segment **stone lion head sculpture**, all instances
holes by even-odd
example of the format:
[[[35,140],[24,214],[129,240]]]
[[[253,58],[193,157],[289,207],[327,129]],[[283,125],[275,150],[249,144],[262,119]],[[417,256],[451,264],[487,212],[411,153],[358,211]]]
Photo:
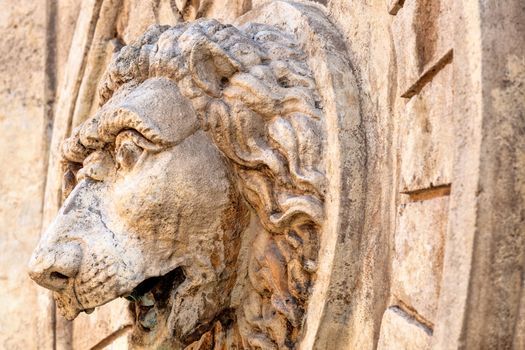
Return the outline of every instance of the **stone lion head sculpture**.
[[[324,216],[324,124],[315,82],[306,63],[306,56],[293,37],[271,26],[251,24],[238,28],[211,20],[200,20],[175,26],[152,26],[141,38],[117,52],[108,68],[100,90],[101,106],[97,113],[74,130],[63,146],[63,205],[54,221],[43,235],[30,261],[30,275],[39,284],[54,291],[58,308],[67,319],[74,319],[82,310],[87,312],[118,297],[130,299],[130,311],[136,321],[131,339],[140,346],[170,345],[175,348],[194,347],[207,342],[216,348],[292,349],[301,335],[304,316],[316,271],[319,235]]]

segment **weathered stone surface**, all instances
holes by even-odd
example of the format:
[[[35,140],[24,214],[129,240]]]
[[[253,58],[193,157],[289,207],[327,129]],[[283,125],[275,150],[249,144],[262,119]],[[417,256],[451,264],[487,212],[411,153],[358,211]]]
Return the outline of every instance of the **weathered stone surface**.
[[[435,348],[444,349],[470,348],[475,349],[517,349],[523,347],[520,339],[524,331],[523,310],[525,255],[525,184],[525,144],[524,96],[525,92],[525,25],[525,8],[520,0],[506,1],[504,6],[498,1],[482,2],[468,0],[455,3],[454,60],[457,64],[454,73],[455,153],[450,219],[444,268],[443,288],[439,303],[439,322],[435,328]]]
[[[428,329],[427,329],[409,316],[397,307],[390,307],[385,312],[383,316],[377,350],[423,350],[430,349],[430,345],[431,335]]]
[[[326,251],[334,256],[330,267],[329,288],[326,292],[322,317],[313,348],[318,350],[331,349],[375,349],[382,317],[389,297],[386,284],[391,263],[389,259],[392,233],[394,228],[396,207],[393,199],[397,190],[392,151],[397,148],[394,140],[398,126],[393,114],[396,67],[395,51],[391,39],[390,23],[393,17],[386,11],[385,1],[327,1],[327,10],[331,19],[341,33],[342,41],[338,44],[348,49],[349,61],[345,68],[333,67],[341,72],[353,72],[358,85],[358,98],[359,130],[341,134],[341,138],[347,140],[366,140],[364,154],[353,155],[350,147],[341,148],[341,167],[359,162],[367,170],[363,187],[353,182],[353,171],[346,172],[341,182],[343,198],[342,216],[352,221],[341,220],[333,248]],[[342,84],[340,90],[344,91],[347,84]]]
[[[109,337],[114,336],[115,340],[119,338],[123,338],[121,341],[123,345],[127,345],[129,332],[133,321],[128,310],[128,302],[123,299],[119,299],[111,303],[101,306],[88,315],[83,313],[73,322],[72,331],[72,349],[90,349],[102,342]],[[86,332],[89,332],[89,336],[87,336]]]
[[[400,206],[398,217],[398,225],[396,229],[394,241],[394,254],[392,264],[392,281],[391,292],[393,296],[413,309],[427,321],[434,322],[441,282],[443,260],[448,210],[448,197],[439,197],[430,200],[411,202]]]
[[[453,144],[454,140],[453,117],[453,90],[452,86],[453,76],[453,64],[446,64],[430,82],[423,87],[421,91],[407,102],[405,108],[402,112],[400,124],[401,142],[400,157],[401,161],[400,174],[401,179],[400,190],[405,193],[433,187],[450,184],[452,180],[452,166],[454,158]]]
[[[399,96],[410,97],[417,93],[424,82],[429,80],[434,70],[441,65],[444,58],[453,49],[452,36],[454,26],[450,25],[452,18],[452,7],[453,1],[449,0],[434,1],[430,0],[406,0],[393,19],[392,33],[396,51],[397,63],[400,71],[397,77]]]
[[[394,15],[396,15],[399,10],[403,7],[404,1],[405,0],[386,0],[387,7],[389,14]]]
[[[59,0],[48,3],[47,11],[47,31],[49,36],[47,46],[48,44],[49,61],[47,63],[49,74],[53,76],[52,85],[52,95],[53,101],[59,96],[55,96],[57,88],[65,77],[64,77],[68,64],[68,58],[71,47],[72,40],[74,35],[82,1]]]
[[[151,25],[155,23],[170,25],[176,24],[180,19],[180,15],[174,1],[153,1],[131,0],[127,0],[122,2],[117,21],[117,27],[121,35],[123,43],[129,43],[137,39]],[[112,8],[116,8],[113,4]]]
[[[26,276],[27,268],[23,261],[30,256],[32,248],[38,239],[41,223],[41,212],[46,154],[44,152],[43,137],[45,129],[44,106],[45,23],[44,2],[24,1],[2,1],[0,13],[0,126],[2,133],[0,140],[0,163],[2,167],[0,177],[0,349],[51,349],[53,337],[50,319],[47,316],[49,304],[40,304],[47,294],[41,288],[36,288]]]
[[[288,248],[301,249],[309,244],[288,239],[282,244],[283,233],[256,220],[278,214],[280,207],[260,208],[248,193],[251,188],[259,196],[262,182],[240,176],[231,182],[248,184],[237,188],[252,218],[242,234],[237,261],[235,283],[220,290],[231,297],[223,314],[212,322],[201,322],[189,349],[229,348],[287,348],[296,346],[302,349],[427,349],[431,340],[434,349],[485,348],[522,348],[525,341],[523,262],[523,158],[523,107],[525,11],[520,0],[499,1],[391,0],[368,1],[192,0],[62,0],[33,3],[5,0],[0,11],[0,101],[0,125],[3,129],[0,158],[6,170],[0,177],[0,246],[0,349],[128,349],[128,341],[137,344],[137,329],[150,329],[150,344],[166,336],[158,332],[175,324],[164,325],[161,310],[179,310],[182,306],[162,306],[163,297],[147,291],[130,295],[134,326],[129,326],[127,303],[120,298],[70,322],[56,314],[52,300],[44,290],[30,288],[21,261],[38,235],[40,220],[47,227],[62,204],[60,143],[79,125],[100,115],[100,102],[108,109],[119,104],[96,91],[113,54],[142,35],[153,24],[176,24],[215,16],[223,23],[263,22],[289,34],[299,47],[270,49],[276,55],[302,52],[320,98],[313,105],[323,111],[323,149],[328,158],[322,160],[328,186],[319,196],[324,203],[322,234],[298,260],[290,262]],[[260,128],[250,117],[242,123],[228,126],[264,131],[234,150],[248,152],[267,143],[288,168],[292,164],[283,152],[283,129]],[[193,61],[208,63],[195,74],[198,80],[211,71],[228,76],[230,58],[240,62],[255,57],[241,47],[231,58],[231,47],[218,59],[212,54],[196,54]],[[150,78],[160,72],[148,60],[170,50],[154,41],[129,75],[119,69],[117,95],[123,92],[120,78],[145,74]],[[275,290],[290,291],[291,284],[300,301],[307,294],[307,308],[299,302],[300,326],[282,326],[294,317],[285,298],[274,298]],[[96,218],[98,210],[111,231],[133,231],[104,206],[91,205]],[[255,168],[295,196],[304,192],[304,182],[295,187],[264,166]],[[446,245],[444,279],[439,283],[440,251],[433,248]],[[221,91],[229,81],[220,79],[198,88]],[[105,150],[89,146],[90,152],[109,151],[118,144],[111,132]],[[427,233],[443,231],[447,221],[449,230],[446,243]],[[215,140],[228,164],[232,159],[221,139]],[[66,250],[56,264],[75,256],[75,248]],[[110,270],[95,266],[81,270],[100,270],[94,282]],[[450,222],[442,199],[450,193]],[[69,191],[76,181],[69,172],[64,190]],[[101,248],[88,241],[82,248],[100,253]],[[148,95],[142,80],[131,90]],[[89,291],[87,304],[98,300],[100,292]],[[267,197],[281,205],[282,196],[270,191]],[[231,101],[231,94],[220,94],[211,100]],[[207,113],[198,119],[203,123],[220,113]],[[243,164],[227,173],[237,174],[250,167]],[[87,266],[97,258],[87,254],[81,258]],[[318,252],[317,261],[302,259],[313,251]],[[119,289],[107,279],[108,295]],[[159,185],[163,176],[140,183]],[[77,220],[74,224],[89,228],[91,221]],[[181,292],[175,285],[158,289],[158,290]],[[192,106],[205,104],[192,94]],[[161,97],[151,107],[170,103]],[[143,208],[159,199],[147,197]],[[231,272],[228,264],[212,268]],[[197,146],[186,160],[199,156]],[[236,132],[219,134],[239,137],[246,134]],[[82,202],[68,214],[81,212]],[[42,193],[47,176],[43,215]],[[140,108],[145,115],[158,108]],[[211,169],[201,165],[198,176]],[[94,167],[95,177],[106,166]],[[212,315],[218,308],[212,305],[206,308]],[[181,313],[188,320],[198,313]],[[49,154],[49,173],[43,175]],[[231,333],[231,323],[242,331]],[[301,266],[311,275],[300,276]],[[267,57],[259,66],[268,68]],[[203,239],[199,248],[210,247]],[[123,98],[131,104],[136,96]],[[225,240],[213,239],[218,247]],[[268,161],[268,151],[259,158]],[[154,264],[162,264],[144,253]],[[119,159],[133,162],[134,156]],[[206,135],[218,135],[210,128]],[[136,264],[126,267],[136,272]]]

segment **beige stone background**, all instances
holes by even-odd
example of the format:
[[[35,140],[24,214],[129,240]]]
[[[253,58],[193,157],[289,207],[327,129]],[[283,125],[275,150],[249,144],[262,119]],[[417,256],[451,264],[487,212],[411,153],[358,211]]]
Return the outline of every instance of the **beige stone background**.
[[[521,0],[496,1],[408,0],[311,0],[325,12],[340,32],[353,65],[345,67],[357,76],[363,130],[366,141],[366,180],[362,227],[349,227],[338,235],[329,287],[313,339],[302,348],[334,349],[525,349],[525,3]],[[0,152],[0,349],[127,349],[126,333],[129,326],[124,302],[116,301],[70,323],[55,314],[53,302],[48,293],[29,280],[25,266],[39,236],[60,205],[58,174],[54,170],[59,141],[95,109],[97,81],[112,52],[133,39],[152,23],[173,24],[186,18],[213,17],[229,22],[267,0],[172,1],[168,0],[0,0]],[[200,3],[200,10],[179,10],[183,4]]]

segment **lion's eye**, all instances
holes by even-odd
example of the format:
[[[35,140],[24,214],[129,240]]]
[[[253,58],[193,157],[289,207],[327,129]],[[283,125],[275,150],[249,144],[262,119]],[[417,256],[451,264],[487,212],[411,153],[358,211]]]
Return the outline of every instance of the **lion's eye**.
[[[116,150],[115,156],[117,165],[119,169],[131,170],[136,163],[138,161],[144,150],[133,141],[131,139],[127,139],[122,141]]]
[[[103,181],[110,174],[112,167],[112,158],[109,152],[103,150],[99,150],[92,153],[84,160],[82,168],[76,173],[76,179],[78,183],[85,178],[89,178],[98,181]]]
[[[118,134],[115,140],[115,161],[117,170],[121,170],[130,171],[143,156],[147,153],[156,153],[161,151],[163,147],[156,144],[146,138],[136,130],[130,129],[122,131]]]

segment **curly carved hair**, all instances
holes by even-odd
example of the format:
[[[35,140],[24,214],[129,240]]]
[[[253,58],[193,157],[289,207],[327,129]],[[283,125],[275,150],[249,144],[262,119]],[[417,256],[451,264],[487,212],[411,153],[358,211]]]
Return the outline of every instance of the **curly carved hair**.
[[[267,25],[249,24],[239,29],[213,20],[199,20],[174,26],[153,26],[136,42],[124,47],[117,53],[107,71],[100,90],[102,105],[124,84],[138,84],[152,77],[163,77],[176,81],[182,94],[191,101],[202,123],[202,128],[208,131],[217,146],[229,160],[240,183],[242,194],[258,215],[264,230],[257,233],[248,263],[249,286],[245,290],[245,301],[237,315],[240,335],[245,348],[279,349],[292,348],[300,336],[304,313],[317,265],[319,233],[323,221],[325,184],[323,148],[324,133],[323,118],[315,83],[306,62],[306,55],[291,36]]]

